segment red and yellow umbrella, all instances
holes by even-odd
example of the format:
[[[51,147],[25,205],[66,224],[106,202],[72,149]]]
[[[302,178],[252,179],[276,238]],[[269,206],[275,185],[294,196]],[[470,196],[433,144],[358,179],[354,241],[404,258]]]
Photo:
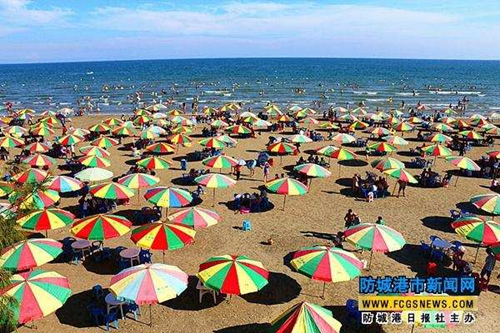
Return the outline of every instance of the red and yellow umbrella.
[[[140,166],[150,170],[154,169],[158,170],[163,169],[169,169],[172,164],[173,166],[173,163],[163,158],[162,158],[154,156],[152,157],[148,157],[140,160],[135,163]]]
[[[49,151],[50,149],[51,148],[47,145],[43,143],[39,142],[35,142],[28,145],[23,148],[24,151],[28,151],[31,153],[45,153]]]
[[[76,237],[89,240],[104,240],[119,237],[129,232],[132,225],[131,221],[119,215],[101,214],[95,215],[75,221],[71,228],[71,233]]]
[[[129,199],[135,195],[135,191],[129,188],[117,183],[111,182],[102,184],[96,185],[90,187],[90,193],[96,197],[106,199],[116,200],[120,200]]]
[[[61,243],[52,239],[41,238],[39,239],[30,239],[22,241],[4,249],[0,257],[0,267],[10,271],[22,271],[40,266],[53,260],[63,252]]]
[[[116,146],[120,143],[116,140],[111,138],[105,137],[100,137],[92,142],[91,144],[98,147],[105,148],[115,146]]]
[[[172,145],[164,142],[158,142],[160,143],[155,143],[146,147],[145,150],[146,150],[152,153],[161,154],[174,153],[175,151],[175,146]]]
[[[202,161],[203,162],[201,163],[210,168],[221,169],[230,168],[235,166],[238,165],[238,160],[235,159],[231,157],[224,155],[218,155],[220,156],[215,156],[207,158]]]
[[[334,318],[331,311],[318,305],[303,301],[293,306],[287,310],[272,322],[270,332],[283,333],[339,333],[341,329],[342,324]]]
[[[33,168],[31,168],[24,171],[13,176],[14,181],[18,183],[41,183],[47,179],[48,175],[49,174],[45,171]]]
[[[75,218],[73,214],[67,211],[60,209],[50,208],[34,212],[18,219],[16,222],[20,227],[27,230],[40,231],[52,230],[64,227],[72,223]]]
[[[95,156],[89,155],[91,156],[84,156],[79,159],[79,161],[82,165],[90,167],[94,167],[105,168],[109,167],[111,165],[111,161],[108,159],[104,157]]]
[[[34,154],[24,159],[22,162],[31,166],[36,167],[50,167],[56,164],[56,161],[52,158],[48,156],[41,154]]]
[[[287,195],[294,196],[305,195],[309,190],[307,186],[300,182],[294,179],[286,177],[287,178],[280,178],[266,183],[266,188],[271,192],[284,195],[283,210],[285,210],[286,198]]]
[[[221,221],[221,217],[217,213],[213,211],[201,208],[191,207],[180,210],[169,216],[168,215],[168,220],[173,223],[182,225],[196,229],[205,228],[216,224]]]

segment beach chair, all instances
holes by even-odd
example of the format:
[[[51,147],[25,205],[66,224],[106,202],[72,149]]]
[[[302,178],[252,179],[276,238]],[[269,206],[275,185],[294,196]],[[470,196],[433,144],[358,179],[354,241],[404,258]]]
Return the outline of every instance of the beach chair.
[[[116,310],[117,309],[112,309],[104,318],[104,323],[106,326],[106,331],[109,331],[110,325],[112,322],[113,324],[115,329],[118,329],[118,314]]]
[[[248,220],[244,220],[242,226],[242,230],[245,231],[251,231],[251,222]]]
[[[106,312],[104,308],[100,307],[93,303],[92,303],[87,306],[87,311],[89,315],[90,319],[95,325],[99,325],[104,322],[104,320],[106,316]]]
[[[461,217],[461,213],[458,211],[454,209],[451,209],[450,212],[450,218],[454,221],[460,218]]]
[[[140,264],[151,263],[152,261],[152,256],[153,254],[148,250],[143,250],[141,249],[139,256]]]
[[[430,253],[431,249],[431,248],[428,244],[423,241],[421,241],[420,248],[424,253],[428,255]]]
[[[133,313],[134,317],[134,320],[137,321],[137,317],[141,315],[140,309],[138,305],[134,302],[131,302],[124,305],[124,311],[125,315],[125,317],[128,312]]]
[[[202,302],[203,295],[207,294],[211,294],[213,298],[214,304],[218,303],[217,302],[217,298],[216,298],[218,293],[214,290],[206,287],[202,284],[200,280],[199,279],[196,288],[199,292],[199,303],[203,303]]]
[[[354,321],[355,323],[356,329],[359,330],[361,322],[361,313],[359,310],[357,301],[353,299],[349,299],[346,301],[347,319],[349,321]]]

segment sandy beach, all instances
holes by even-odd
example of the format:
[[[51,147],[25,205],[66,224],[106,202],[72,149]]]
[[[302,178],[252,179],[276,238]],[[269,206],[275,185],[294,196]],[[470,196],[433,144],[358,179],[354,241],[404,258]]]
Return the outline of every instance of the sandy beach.
[[[362,222],[375,222],[378,215],[383,216],[389,226],[402,233],[408,243],[402,250],[388,254],[374,253],[371,271],[363,271],[363,275],[383,276],[388,275],[401,275],[412,276],[425,274],[427,258],[419,249],[420,240],[428,241],[430,235],[437,235],[447,240],[462,240],[466,245],[465,260],[473,261],[476,245],[456,235],[450,225],[450,209],[470,208],[469,200],[472,195],[490,193],[490,179],[460,177],[455,188],[455,177],[450,187],[428,188],[409,186],[405,197],[391,197],[376,199],[370,203],[350,195],[351,178],[355,172],[364,176],[365,171],[374,171],[368,163],[376,158],[360,155],[357,163],[341,167],[339,175],[336,161],[332,160],[332,178],[314,179],[309,193],[299,197],[288,197],[285,211],[281,210],[283,199],[280,195],[268,194],[274,208],[266,212],[242,215],[226,207],[236,193],[255,192],[264,183],[262,169],[258,168],[251,179],[246,168],[242,168],[242,178],[233,188],[217,190],[214,210],[223,217],[220,224],[197,231],[195,243],[182,249],[166,253],[165,262],[177,266],[191,276],[188,289],[176,299],[152,307],[153,327],[146,326],[148,309],[144,307],[140,322],[132,320],[120,320],[119,332],[263,332],[271,321],[295,303],[306,300],[328,308],[343,325],[342,332],[356,332],[354,326],[347,323],[345,305],[347,299],[358,297],[358,279],[346,282],[328,284],[325,299],[320,298],[323,285],[291,269],[289,265],[290,254],[305,246],[320,244],[332,244],[330,236],[345,227],[343,218],[348,209],[353,209],[360,217]],[[86,308],[90,299],[92,286],[96,284],[108,287],[112,276],[120,271],[116,262],[98,263],[88,260],[84,264],[48,263],[42,268],[58,272],[68,278],[73,293],[65,305],[55,313],[35,322],[38,332],[103,332],[103,327],[96,327],[89,318]],[[262,262],[271,273],[268,286],[256,293],[232,298],[229,302],[221,299],[215,305],[207,295],[199,304],[195,277],[200,263],[213,255],[243,254]],[[481,293],[476,323],[470,327],[463,325],[453,328],[452,332],[496,332],[500,323],[498,312],[500,293],[498,264],[490,283],[491,291]],[[189,152],[200,149],[196,141],[201,139],[199,132],[202,126],[198,126],[192,147],[180,147],[178,153],[166,156],[176,164],[170,170],[156,170],[161,185],[187,187],[179,184],[182,173],[179,161]],[[258,138],[239,139],[237,147],[224,149],[226,155],[246,159],[256,158],[259,151],[264,150],[269,136],[277,133],[264,132]],[[110,148],[112,165],[108,169],[118,176],[124,174],[136,160],[130,153],[119,146]],[[144,188],[139,199],[132,198],[129,206],[119,206],[114,213],[132,218],[134,210],[151,205],[143,198]],[[403,136],[411,142],[392,155],[405,163],[415,157],[408,155],[409,149],[423,144],[415,141],[416,131]],[[282,165],[277,161],[271,171],[271,175],[289,172],[300,156],[283,156]],[[104,116],[73,117],[73,127],[87,128],[108,117]],[[105,241],[106,246],[135,247],[128,234],[122,237]],[[496,149],[496,147],[475,146],[466,156],[476,160],[489,151]],[[439,157],[433,170],[441,174],[457,168]],[[62,198],[60,208],[76,212],[78,198]],[[302,156],[307,157],[306,152],[331,143],[325,141],[301,145]],[[49,237],[60,240],[70,235],[69,228],[49,231]],[[383,332],[410,332],[411,327],[385,325]],[[202,196],[200,207],[212,209],[211,190]],[[482,248],[473,271],[480,271],[486,255]],[[251,220],[252,230],[247,232],[239,230],[245,219]],[[452,268],[439,265],[438,274],[448,275]],[[187,168],[204,168],[201,162],[190,162]],[[369,260],[370,252],[355,253],[361,259]],[[161,252],[153,252],[153,262],[161,262]],[[420,175],[421,169],[407,169],[414,175]],[[31,328],[21,327],[20,333],[34,332]],[[415,328],[415,332],[434,332],[428,329]],[[394,186],[396,180],[389,178],[390,191]],[[356,250],[352,245],[345,243],[345,249]],[[369,137],[368,133],[357,132],[360,137]],[[272,245],[265,244],[270,237],[275,241]],[[131,142],[130,137],[122,142]],[[166,141],[162,138],[155,141]]]

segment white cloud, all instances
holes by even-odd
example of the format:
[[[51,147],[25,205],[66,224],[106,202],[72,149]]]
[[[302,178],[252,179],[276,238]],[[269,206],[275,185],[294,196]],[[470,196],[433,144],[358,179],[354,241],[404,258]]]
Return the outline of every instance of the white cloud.
[[[72,11],[68,9],[54,7],[54,8],[43,10],[29,8],[33,1],[27,0],[0,0],[0,21],[3,23],[13,24],[19,28],[26,27],[32,27],[47,26],[54,27],[65,23],[67,18],[72,15]]]

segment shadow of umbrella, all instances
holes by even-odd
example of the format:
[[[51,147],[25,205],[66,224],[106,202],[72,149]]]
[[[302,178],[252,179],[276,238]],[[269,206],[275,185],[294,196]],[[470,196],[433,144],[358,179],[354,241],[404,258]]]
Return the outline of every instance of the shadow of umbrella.
[[[244,295],[240,296],[248,302],[253,303],[267,305],[272,305],[286,303],[296,298],[300,293],[302,289],[299,283],[294,279],[283,273],[271,272],[270,271],[268,281],[270,282],[261,290],[254,293]]]
[[[215,330],[214,333],[248,333],[267,332],[271,327],[271,325],[267,323],[257,323],[253,324],[247,324],[236,326],[229,327],[218,330]]]

